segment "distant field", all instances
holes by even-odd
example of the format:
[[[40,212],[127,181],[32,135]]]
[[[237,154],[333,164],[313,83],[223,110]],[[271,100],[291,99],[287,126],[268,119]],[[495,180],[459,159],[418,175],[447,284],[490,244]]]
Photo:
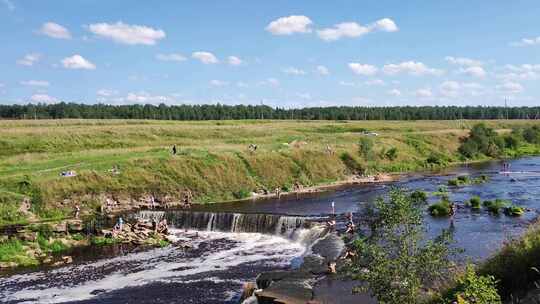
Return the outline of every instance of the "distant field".
[[[343,179],[355,171],[408,171],[427,167],[426,159],[434,154],[450,163],[459,161],[455,152],[459,144],[459,138],[466,135],[469,128],[479,121],[366,121],[344,122],[314,121],[270,121],[262,120],[189,122],[134,120],[32,120],[0,121],[0,202],[4,202],[0,213],[11,212],[23,195],[29,196],[41,206],[36,212],[44,217],[52,216],[50,206],[55,206],[57,211],[69,207],[58,205],[62,200],[72,198],[82,201],[89,209],[98,205],[99,195],[107,193],[128,196],[137,196],[146,193],[155,193],[179,196],[186,188],[194,192],[196,200],[204,202],[242,198],[259,189],[289,188],[296,180],[307,186]],[[373,137],[375,156],[367,161],[358,155],[358,142],[364,131],[376,132],[380,136]],[[501,132],[536,122],[516,120],[495,120],[485,122]],[[397,148],[397,159],[387,160],[383,155],[389,148]],[[74,169],[79,176],[71,178],[60,177],[60,172]],[[120,167],[121,175],[113,175],[108,171],[114,166]],[[254,154],[248,151],[248,144],[255,144],[259,147]],[[179,155],[172,156],[170,150],[175,143]],[[336,152],[331,155],[325,150],[328,145]]]

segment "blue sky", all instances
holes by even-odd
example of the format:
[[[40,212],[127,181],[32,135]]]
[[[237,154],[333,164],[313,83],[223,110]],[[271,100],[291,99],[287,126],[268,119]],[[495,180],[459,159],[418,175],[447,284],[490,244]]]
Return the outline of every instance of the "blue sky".
[[[511,105],[539,105],[540,96],[540,4],[537,0],[453,1],[309,1],[238,1],[76,1],[0,0],[0,103],[53,102],[64,101],[119,104],[146,103],[182,104],[187,103],[264,104],[283,107],[344,105],[503,105],[506,97]]]

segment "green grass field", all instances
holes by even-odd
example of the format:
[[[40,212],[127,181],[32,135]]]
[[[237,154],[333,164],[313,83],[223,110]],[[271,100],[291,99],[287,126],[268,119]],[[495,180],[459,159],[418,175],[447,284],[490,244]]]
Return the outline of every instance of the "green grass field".
[[[322,121],[215,121],[193,122],[118,120],[28,120],[24,121],[0,121],[0,224],[22,222],[28,220],[16,211],[24,196],[32,198],[33,212],[41,219],[61,217],[71,210],[74,202],[80,202],[85,210],[95,209],[100,203],[100,195],[107,194],[135,198],[148,193],[178,197],[187,189],[193,191],[196,201],[201,203],[244,198],[251,192],[265,188],[270,190],[279,187],[287,190],[296,181],[311,186],[343,179],[358,170],[370,172],[404,172],[459,162],[456,151],[459,145],[459,138],[467,135],[468,129],[478,121],[423,121],[413,122],[391,121],[340,122]],[[358,155],[358,142],[366,130],[380,135],[371,137],[374,141],[373,156],[368,158]],[[501,121],[485,122],[503,133],[515,127],[535,123],[530,121]],[[77,171],[77,177],[61,177],[60,172],[69,170]],[[397,148],[397,157],[389,159],[385,153],[392,148]],[[255,154],[248,151],[248,144],[259,145]],[[117,165],[122,173],[115,175],[108,171]],[[170,151],[175,143],[179,153],[173,157]],[[336,153],[327,153],[327,145]],[[538,153],[536,148],[524,152]]]

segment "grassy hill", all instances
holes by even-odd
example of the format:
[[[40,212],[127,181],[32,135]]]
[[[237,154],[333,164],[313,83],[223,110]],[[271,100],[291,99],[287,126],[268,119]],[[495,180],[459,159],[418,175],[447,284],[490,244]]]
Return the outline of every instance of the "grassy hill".
[[[288,190],[296,180],[306,187],[344,179],[356,172],[403,172],[438,166],[444,166],[461,161],[456,152],[462,137],[468,135],[468,129],[479,121],[429,121],[413,122],[391,121],[340,122],[317,121],[269,121],[265,120],[192,122],[121,120],[23,120],[19,121],[0,121],[0,224],[27,221],[17,210],[23,197],[32,198],[33,213],[40,219],[62,217],[71,211],[75,202],[81,203],[84,210],[94,210],[101,204],[102,194],[113,194],[119,197],[137,198],[144,194],[167,195],[178,198],[188,189],[193,192],[195,201],[201,203],[244,198],[254,191],[279,187]],[[500,132],[506,132],[515,127],[529,125],[532,121],[485,121]],[[366,136],[374,144],[369,157],[359,154],[359,140]],[[76,177],[61,177],[61,171],[76,170]],[[250,143],[259,146],[254,153],[247,150]],[[119,167],[120,174],[110,173],[112,167]],[[172,155],[171,149],[174,144],[178,149],[177,155]],[[365,131],[378,133],[378,137],[365,135]],[[396,153],[389,155],[388,151],[394,148]],[[525,153],[538,153],[529,148]]]

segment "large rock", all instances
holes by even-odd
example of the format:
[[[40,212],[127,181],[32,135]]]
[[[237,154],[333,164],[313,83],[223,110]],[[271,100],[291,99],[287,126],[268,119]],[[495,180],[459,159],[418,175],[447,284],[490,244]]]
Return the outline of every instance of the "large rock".
[[[305,304],[312,300],[313,296],[312,285],[313,277],[299,278],[294,278],[290,277],[273,283],[267,288],[261,291],[256,292],[256,296],[259,304],[275,304],[279,303],[286,304]]]
[[[71,232],[79,232],[83,231],[84,227],[82,220],[71,220],[67,222],[67,227],[70,233]]]
[[[312,246],[312,252],[319,255],[323,257],[328,261],[333,261],[337,260],[342,253],[345,247],[343,240],[335,233],[332,233],[327,235]]]
[[[52,231],[58,233],[66,233],[67,231],[67,223],[65,222],[61,222],[54,225],[52,225]]]
[[[37,240],[37,232],[27,231],[23,231],[19,233],[18,234],[18,238],[24,241],[33,242]]]

